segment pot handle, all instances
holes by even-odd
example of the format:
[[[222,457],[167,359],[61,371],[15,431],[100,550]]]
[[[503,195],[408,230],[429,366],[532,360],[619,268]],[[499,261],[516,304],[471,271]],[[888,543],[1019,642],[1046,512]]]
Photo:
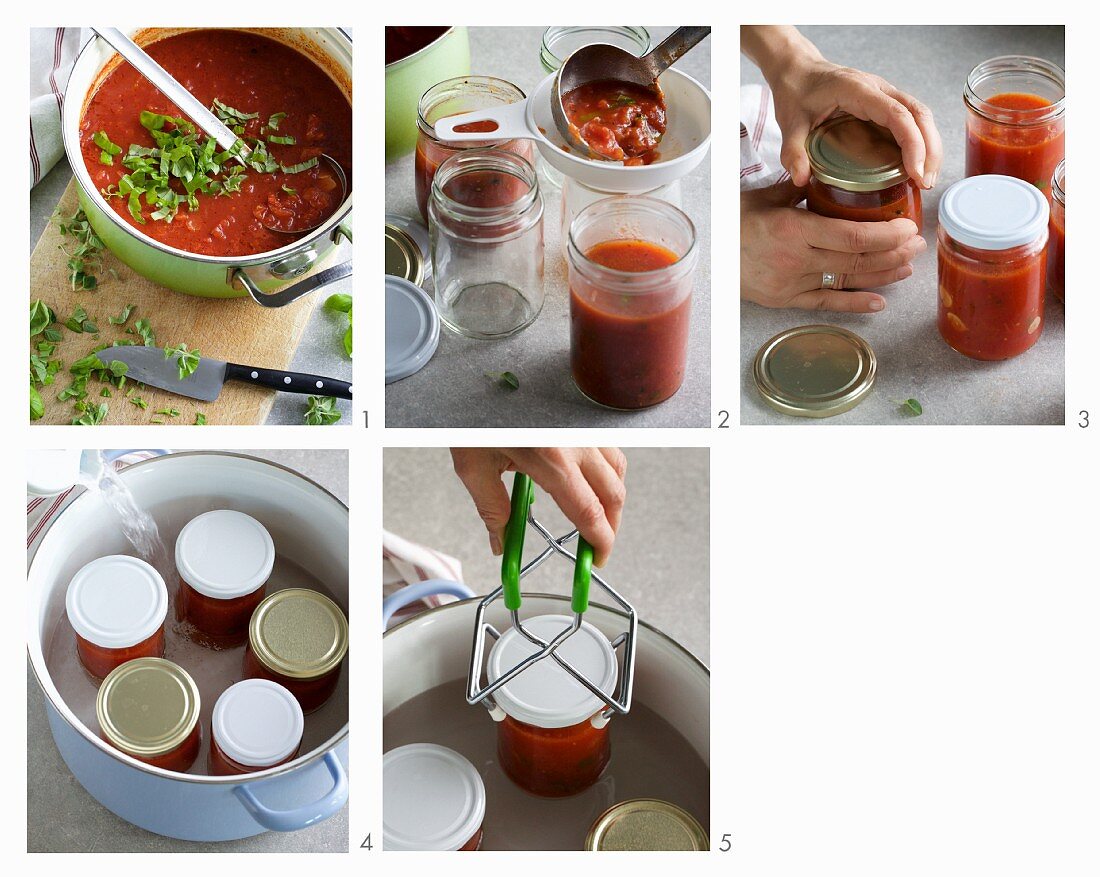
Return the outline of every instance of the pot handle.
[[[467,599],[475,596],[474,592],[463,583],[442,579],[431,579],[409,585],[400,589],[383,600],[382,613],[383,631],[387,627],[392,617],[397,611],[406,606],[434,595],[443,594],[455,596],[461,599]]]
[[[333,787],[326,795],[316,801],[292,810],[272,810],[263,805],[248,786],[240,785],[234,788],[234,793],[241,801],[251,816],[267,830],[287,832],[299,830],[327,819],[343,808],[347,801],[349,789],[347,773],[335,753],[330,750],[322,757],[333,780]],[[268,783],[280,782],[281,776],[251,784],[261,788]]]
[[[335,266],[330,267],[297,283],[273,293],[263,293],[242,269],[233,269],[230,279],[231,285],[238,282],[256,303],[266,308],[279,308],[288,305],[321,287],[352,275],[352,259]]]

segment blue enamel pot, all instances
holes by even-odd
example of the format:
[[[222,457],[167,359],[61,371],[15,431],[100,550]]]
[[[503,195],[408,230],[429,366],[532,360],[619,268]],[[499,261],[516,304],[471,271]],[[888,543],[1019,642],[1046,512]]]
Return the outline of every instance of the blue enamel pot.
[[[222,777],[177,773],[151,767],[109,746],[97,733],[94,718],[86,722],[62,697],[51,673],[82,672],[76,663],[48,659],[52,635],[65,613],[64,602],[68,582],[79,568],[97,556],[131,552],[114,516],[97,494],[85,492],[54,518],[30,562],[28,573],[28,653],[46,703],[49,724],[59,752],[77,780],[99,802],[125,820],[150,831],[189,841],[235,840],[268,831],[294,831],[322,821],[345,807],[348,796],[348,674],[346,666],[333,699],[307,719],[306,740],[298,757],[284,765],[242,776]],[[194,515],[211,508],[233,508],[258,518],[269,530],[279,553],[323,581],[346,613],[348,592],[348,508],[332,494],[295,472],[263,460],[220,452],[189,452],[164,456],[130,466],[121,475],[140,505],[152,514],[167,545],[172,545],[180,529]]]

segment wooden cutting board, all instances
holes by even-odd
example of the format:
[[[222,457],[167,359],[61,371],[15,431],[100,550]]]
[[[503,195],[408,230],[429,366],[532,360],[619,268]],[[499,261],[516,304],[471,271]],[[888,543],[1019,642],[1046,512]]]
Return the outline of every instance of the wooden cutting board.
[[[100,331],[99,338],[61,328],[62,338],[54,355],[65,364],[52,385],[39,389],[45,406],[45,415],[33,424],[69,424],[77,415],[72,400],[58,401],[57,394],[71,383],[68,366],[90,353],[97,344],[122,339],[140,341],[140,337],[124,332],[139,319],[148,319],[160,348],[184,343],[213,358],[275,369],[287,369],[314,307],[323,302],[324,295],[313,294],[282,308],[266,309],[247,298],[209,299],[182,294],[159,286],[134,272],[107,251],[102,268],[97,273],[98,289],[72,291],[63,244],[71,248],[72,241],[63,237],[52,220],[38,241],[30,259],[31,301],[41,298],[63,323],[81,305]],[[209,425],[262,425],[274,401],[275,392],[237,382],[228,382],[216,402],[201,402],[150,387],[135,391],[149,406],[144,410],[124,397],[132,381],[121,392],[111,387],[111,398],[99,397],[104,385],[93,379],[88,382],[88,403],[108,402],[109,410],[104,425],[148,424],[153,418],[169,424],[191,425],[197,412],[205,414]],[[75,182],[71,180],[57,207],[63,216],[70,216],[78,209]],[[110,325],[108,318],[119,315],[130,304],[136,305],[125,327]],[[180,411],[178,418],[154,413],[168,407]]]

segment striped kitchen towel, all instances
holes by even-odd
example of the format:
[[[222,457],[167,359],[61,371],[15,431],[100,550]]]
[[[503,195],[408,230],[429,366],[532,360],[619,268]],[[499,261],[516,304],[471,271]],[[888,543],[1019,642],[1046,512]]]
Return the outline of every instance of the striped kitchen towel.
[[[383,529],[383,598],[408,585],[432,579],[444,579],[462,583],[462,565],[457,559],[425,546],[410,541]],[[392,623],[396,623],[420,612],[450,602],[454,602],[457,598],[447,595],[435,595],[401,609],[394,616]]]
[[[62,136],[61,115],[65,90],[72,67],[81,49],[93,35],[89,28],[30,28],[30,184],[32,189],[64,155]]]
[[[740,88],[740,152],[741,190],[763,188],[787,180],[789,176],[780,163],[782,136],[775,116],[771,90],[765,85],[747,85]]]

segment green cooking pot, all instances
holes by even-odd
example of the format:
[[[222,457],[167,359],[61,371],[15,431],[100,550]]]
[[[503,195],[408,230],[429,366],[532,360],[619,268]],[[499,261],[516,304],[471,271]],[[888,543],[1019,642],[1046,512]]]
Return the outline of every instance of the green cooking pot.
[[[80,123],[86,103],[102,81],[104,68],[120,60],[111,47],[97,36],[84,46],[73,68],[66,91],[62,117],[64,148],[77,183],[79,202],[95,232],[120,260],[139,274],[160,285],[187,294],[211,298],[233,298],[249,296],[264,307],[281,307],[352,273],[352,261],[337,264],[296,283],[296,279],[329,258],[342,240],[351,241],[351,192],[333,216],[304,237],[276,250],[245,257],[222,257],[198,255],[161,244],[126,222],[114,211],[92,181],[80,149]],[[350,37],[340,28],[279,28],[275,29],[251,29],[299,50],[329,72],[351,102],[352,46]],[[147,28],[127,32],[141,46],[189,29]]]
[[[386,162],[412,152],[417,138],[417,116],[419,101],[424,92],[437,83],[455,77],[469,75],[471,71],[468,35],[466,27],[451,27],[431,43],[416,52],[385,66]]]

